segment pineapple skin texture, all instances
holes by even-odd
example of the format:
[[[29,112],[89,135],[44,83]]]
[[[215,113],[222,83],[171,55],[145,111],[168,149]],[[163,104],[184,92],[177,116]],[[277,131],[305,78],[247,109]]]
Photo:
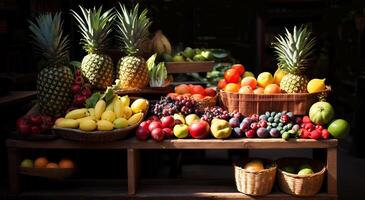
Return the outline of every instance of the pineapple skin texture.
[[[307,84],[309,80],[308,79],[306,76],[300,75],[291,74],[289,73],[283,77],[280,83],[280,88],[287,93],[307,93]]]
[[[40,71],[38,75],[37,84],[37,89],[38,93],[37,96],[39,101],[39,105],[41,113],[53,116],[59,116],[64,114],[68,108],[72,101],[72,97],[71,88],[73,80],[73,75],[70,69],[65,66],[60,67],[47,67]]]
[[[112,60],[108,55],[102,54],[87,54],[83,59],[81,65],[81,70],[83,75],[94,88],[103,89],[105,89],[113,84],[114,76],[114,69]]]
[[[120,81],[119,86],[119,88],[123,89],[134,88],[144,88],[148,86],[149,82],[149,78],[148,71],[146,63],[144,59],[140,57],[128,56],[127,56],[120,59],[117,66],[118,66],[118,75]]]

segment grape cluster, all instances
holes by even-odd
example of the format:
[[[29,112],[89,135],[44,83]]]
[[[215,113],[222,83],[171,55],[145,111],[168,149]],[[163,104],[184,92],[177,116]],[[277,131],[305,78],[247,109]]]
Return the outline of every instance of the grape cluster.
[[[172,115],[176,113],[180,113],[180,112],[185,115],[186,115],[197,112],[197,102],[193,100],[188,98],[189,97],[180,96],[175,99],[170,98],[172,97],[166,96],[168,97],[163,97],[157,102],[152,106],[152,108],[151,112],[155,115],[159,116],[159,117]]]
[[[218,106],[213,106],[215,107],[207,107],[205,108],[203,113],[202,114],[202,118],[200,119],[207,121],[207,122],[211,122],[212,119],[217,118],[227,120],[230,118],[230,115],[228,111]]]

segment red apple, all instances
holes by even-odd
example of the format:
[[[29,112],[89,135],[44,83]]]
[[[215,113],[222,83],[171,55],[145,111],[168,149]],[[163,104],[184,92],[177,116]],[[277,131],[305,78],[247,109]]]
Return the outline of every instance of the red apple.
[[[206,121],[202,120],[203,121],[196,121],[191,124],[188,129],[190,134],[193,138],[200,139],[207,138],[209,134],[210,127],[208,123]]]
[[[164,137],[167,138],[173,138],[174,136],[173,130],[170,128],[163,128],[162,130],[164,134]]]
[[[154,140],[159,142],[163,140],[165,136],[164,137],[164,133],[161,128],[156,128],[151,131],[151,136],[153,140],[154,138]]]
[[[151,122],[150,120],[146,120],[146,121],[141,122],[139,126],[140,127],[145,128],[143,129],[150,130],[148,128]]]
[[[33,125],[38,125],[42,124],[42,119],[40,115],[30,115],[28,118],[30,123]]]
[[[159,121],[159,117],[157,115],[153,115],[148,119],[151,121]]]
[[[152,121],[148,127],[148,129],[151,133],[152,131],[153,130],[157,128],[160,128],[161,130],[162,126],[161,122],[157,121]]]
[[[145,141],[147,140],[150,134],[148,130],[149,129],[145,129],[141,127],[139,127],[136,131],[136,137],[138,140]]]
[[[162,118],[161,119],[162,128],[173,128],[175,124],[175,119],[171,116],[167,116]]]

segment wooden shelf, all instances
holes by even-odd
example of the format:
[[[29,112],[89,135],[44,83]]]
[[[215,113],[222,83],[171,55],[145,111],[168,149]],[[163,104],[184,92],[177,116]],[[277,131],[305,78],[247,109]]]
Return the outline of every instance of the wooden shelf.
[[[0,106],[5,106],[13,103],[17,103],[18,102],[32,99],[36,97],[37,93],[36,91],[11,91],[10,93],[5,96],[0,97]]]
[[[267,138],[263,139],[257,138],[229,139],[224,140],[218,139],[205,139],[201,140],[195,139],[175,139],[165,140],[161,142],[156,142],[152,140],[146,141],[139,141],[134,138],[107,143],[87,143],[77,142],[60,139],[45,142],[43,141],[31,141],[7,139],[7,147],[38,149],[295,149],[329,148],[336,147],[338,143],[337,139],[324,140],[302,139],[290,139],[287,141],[280,138]]]

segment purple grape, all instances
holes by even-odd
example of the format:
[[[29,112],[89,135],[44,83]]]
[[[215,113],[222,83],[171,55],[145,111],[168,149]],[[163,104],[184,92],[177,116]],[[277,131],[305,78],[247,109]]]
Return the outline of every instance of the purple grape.
[[[272,130],[271,128],[269,132],[271,136],[272,137],[279,137],[280,135],[280,131],[278,129],[274,128],[272,128]]]
[[[231,118],[229,121],[230,126],[233,128],[239,127],[240,125],[240,123],[239,118]]]
[[[232,137],[237,138],[241,138],[245,135],[243,131],[240,131],[242,130],[238,127],[234,127],[236,128],[233,128],[232,133]]]
[[[269,134],[266,128],[261,128],[263,127],[259,128],[258,127],[256,134],[257,132],[258,137],[262,138],[267,137],[268,137],[268,133]]]

